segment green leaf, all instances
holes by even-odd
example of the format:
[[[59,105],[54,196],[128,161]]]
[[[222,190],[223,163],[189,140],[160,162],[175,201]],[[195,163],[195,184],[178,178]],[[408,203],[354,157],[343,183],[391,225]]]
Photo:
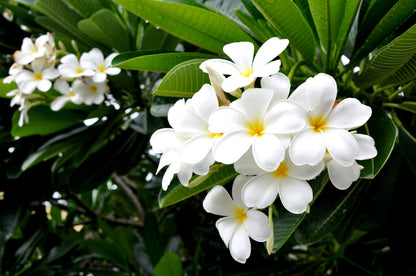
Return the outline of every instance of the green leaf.
[[[210,167],[210,171],[207,175],[194,177],[190,182],[188,187],[185,187],[179,183],[171,183],[167,191],[162,191],[159,195],[159,205],[161,208],[169,206],[175,204],[179,202],[195,195],[212,187],[216,185],[223,185],[234,179],[237,175],[232,165],[216,164]]]
[[[180,257],[178,255],[171,252],[166,252],[156,266],[154,270],[154,275],[157,276],[179,276],[183,275],[182,272],[182,265]]]
[[[105,7],[102,4],[99,0],[87,0],[89,1],[81,0],[65,0],[67,4],[73,8],[78,14],[85,18],[87,18],[94,14],[97,11]]]
[[[365,126],[365,132],[369,135],[374,138],[375,142],[375,146],[378,152],[376,158],[369,160],[358,161],[364,168],[361,172],[360,178],[373,179],[379,172],[383,167],[389,158],[391,153],[393,150],[397,136],[397,129],[395,125],[391,119],[382,108],[374,107],[372,116]]]
[[[330,56],[331,50],[336,37],[337,37],[338,29],[344,14],[345,4],[343,1],[333,0],[325,0],[319,1],[309,0],[309,5],[312,16],[322,45],[326,51],[328,56]]]
[[[13,98],[9,96],[6,96],[7,93],[15,89],[17,89],[17,86],[15,82],[10,83],[3,83],[4,78],[0,78],[0,97],[3,98]]]
[[[220,15],[206,9],[194,6],[168,2],[147,0],[136,1],[122,0],[115,0],[120,4],[138,16],[168,32],[193,44],[216,53],[222,54],[222,49],[225,44],[238,41],[250,41],[255,43],[251,38],[232,21]]]
[[[344,218],[348,216],[359,201],[358,199],[361,192],[367,187],[369,182],[365,183],[364,181],[358,181],[351,186],[348,190],[344,191],[338,190],[332,187],[326,187],[320,196],[318,201],[313,204],[310,214],[303,220],[301,225],[296,230],[295,236],[298,242],[302,244],[309,245],[317,242],[324,238],[326,235],[330,233],[342,222]]]
[[[82,114],[69,110],[62,109],[56,112],[51,110],[49,106],[38,105],[28,110],[29,123],[25,123],[20,127],[18,124],[20,114],[19,110],[15,112],[12,119],[13,126],[11,132],[13,136],[17,136],[22,137],[33,135],[45,135],[53,133],[68,128],[77,124],[83,121],[84,117]]]
[[[391,76],[408,62],[416,53],[416,23],[405,32],[394,40],[377,51],[369,63],[364,69],[361,75],[356,79],[356,83],[359,87],[364,88],[377,84]]]
[[[159,53],[149,54],[149,51],[140,51],[136,52],[123,53],[117,56],[112,60],[112,65],[123,69],[136,70],[148,71],[163,72],[165,73],[180,63],[193,59],[204,58],[208,59],[216,56],[201,53],[193,52],[187,52]]]
[[[290,45],[292,45],[300,52],[301,52],[308,61],[312,62],[315,57],[315,39],[312,30],[310,26],[303,16],[297,5],[291,0],[281,0],[277,1],[263,0],[253,0],[255,4],[262,13],[270,22],[283,36],[282,38],[286,38],[290,40]]]
[[[125,51],[129,50],[129,39],[128,35],[126,31],[114,15],[113,12],[107,9],[101,9],[92,15],[90,18],[82,20],[78,22],[78,28],[84,33],[96,41],[97,41],[120,51]]]
[[[400,109],[411,112],[416,114],[416,102],[410,101],[405,101],[401,103],[386,103],[385,106],[387,106]]]
[[[117,247],[112,243],[108,241],[104,240],[83,239],[85,240],[80,240],[77,242],[86,247],[93,252],[94,252],[100,255],[104,258],[119,266],[124,268],[124,269],[128,268],[128,265],[126,261],[123,257],[123,255]]]
[[[383,82],[383,85],[398,85],[403,84],[416,78],[416,55],[414,55],[411,59],[398,70],[389,78]]]
[[[159,224],[154,214],[154,213],[147,212],[145,217],[144,224],[145,226],[143,232],[143,239],[147,254],[153,266],[156,266],[162,257],[163,255],[163,248],[161,239],[160,234]]]
[[[358,49],[356,46],[356,51],[351,59],[350,65],[354,65],[366,55],[372,51],[387,37],[392,33],[404,22],[413,14],[416,7],[416,0],[399,0],[376,25],[360,47]]]
[[[206,59],[195,59],[186,61],[179,64],[172,68],[165,76],[160,83],[157,89],[153,94],[158,96],[177,97],[190,97],[201,88],[203,84],[210,82],[208,74],[199,69],[199,65]]]

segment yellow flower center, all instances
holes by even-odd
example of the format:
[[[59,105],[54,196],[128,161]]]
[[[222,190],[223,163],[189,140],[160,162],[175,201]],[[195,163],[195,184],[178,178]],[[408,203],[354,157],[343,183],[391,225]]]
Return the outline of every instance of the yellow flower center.
[[[248,68],[244,71],[240,72],[240,74],[247,78],[254,73],[253,72],[253,71],[251,67]]]
[[[97,67],[98,71],[101,73],[105,72],[106,68],[104,65],[101,65]]]
[[[92,93],[96,93],[97,91],[97,87],[93,85],[90,87],[90,89]]]
[[[77,74],[83,73],[84,70],[80,67],[78,67],[75,71],[76,75]]]
[[[71,91],[69,94],[69,97],[71,97],[75,96],[75,93]]]
[[[43,79],[43,75],[39,72],[38,72],[33,75],[33,76],[36,81],[39,81]]]
[[[285,162],[281,162],[279,165],[279,166],[273,173],[273,175],[279,178],[282,178],[286,177],[289,170],[290,169],[286,166]]]
[[[259,136],[259,137],[263,135],[265,129],[263,124],[261,120],[255,120],[255,121],[248,123],[248,128],[250,136]]]
[[[224,134],[222,133],[215,133],[209,132],[211,138],[218,138],[222,136]]]
[[[247,218],[247,214],[244,208],[238,207],[236,207],[235,210],[235,218],[238,219],[238,224],[242,224]]]
[[[312,130],[318,133],[322,132],[323,130],[324,132],[327,127],[327,124],[325,120],[321,117],[317,117],[313,118],[312,117],[309,119],[309,123],[312,128]]]

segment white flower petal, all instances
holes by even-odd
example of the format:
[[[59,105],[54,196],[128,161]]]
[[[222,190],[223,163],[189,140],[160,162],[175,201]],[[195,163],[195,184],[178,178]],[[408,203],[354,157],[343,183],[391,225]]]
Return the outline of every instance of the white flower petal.
[[[181,184],[186,187],[187,186],[188,186],[190,178],[192,177],[192,166],[189,164],[184,162],[180,162],[180,169],[177,173],[178,178]]]
[[[111,68],[107,68],[105,71],[105,72],[107,75],[111,75],[111,76],[119,74],[121,71],[121,69],[119,68],[113,67],[109,67]]]
[[[211,59],[201,63],[200,67],[199,67],[203,72],[208,73],[206,66],[208,66],[213,70],[223,75],[230,75],[239,74],[239,70],[238,69],[234,63],[230,61],[222,59]]]
[[[303,213],[306,209],[308,205],[313,199],[313,193],[312,189],[309,184],[305,181],[296,179],[290,177],[286,177],[280,180],[279,187],[279,195],[282,203],[285,208],[292,213],[297,214]]]
[[[59,92],[64,95],[68,95],[70,92],[70,88],[68,82],[62,79],[59,79],[55,81],[54,85],[54,89],[58,91]]]
[[[271,173],[263,173],[256,176],[249,180],[243,188],[242,193],[242,198],[244,203],[249,207],[255,207],[261,209],[266,207],[273,203],[277,197],[278,191],[279,180]]]
[[[165,192],[166,191],[172,180],[175,174],[179,172],[180,167],[180,163],[178,162],[173,162],[167,169],[164,174],[162,180],[162,188]]]
[[[215,133],[220,133],[231,132],[237,130],[244,130],[246,123],[246,118],[241,112],[234,109],[226,106],[222,106],[215,110],[211,115],[208,121],[209,126],[208,128],[210,132]]]
[[[334,186],[338,189],[343,190],[348,189],[354,181],[358,180],[358,179],[360,175],[360,170],[358,165],[355,161],[352,166],[346,167],[341,165],[334,160],[333,159],[327,163],[328,172],[330,180]]]
[[[65,104],[69,101],[69,98],[66,96],[59,96],[52,101],[50,106],[53,111],[57,111],[63,108]]]
[[[272,134],[265,134],[260,137],[255,137],[252,147],[253,155],[257,165],[262,169],[269,172],[276,170],[281,162],[283,161],[285,154],[285,148],[281,142],[279,138]]]
[[[235,260],[241,263],[245,263],[248,258],[249,258],[251,251],[251,246],[250,242],[249,237],[244,227],[236,227],[236,228],[232,236],[229,244],[229,248],[231,255],[234,259]]]
[[[158,174],[161,169],[168,165],[172,164],[178,157],[177,152],[172,150],[173,151],[164,152],[160,158],[158,167],[156,171],[156,174]],[[175,171],[173,174],[176,173]],[[173,175],[172,176],[173,178]]]
[[[287,134],[293,133],[297,132],[301,130],[305,127],[307,118],[306,110],[299,105],[294,102],[287,100],[280,100],[275,103],[267,113],[264,118],[265,131],[266,133]]]
[[[298,166],[292,163],[290,159],[291,158],[285,158],[285,163],[288,168],[288,170],[287,174],[292,177],[301,180],[309,180],[313,179],[319,175],[324,169],[325,165],[323,161],[321,161],[316,165],[313,166],[309,165],[304,165]]]
[[[205,175],[209,173],[210,167],[215,161],[213,157],[212,152],[209,152],[206,156],[206,157],[196,164],[193,164],[192,167],[194,173],[198,175]]]
[[[238,226],[238,220],[237,220],[232,217],[224,217],[216,221],[216,228],[217,228],[221,238],[225,244],[228,249],[229,245],[229,244],[235,230]]]
[[[185,141],[185,143],[181,146],[180,151],[180,157],[183,162],[186,162],[191,164],[195,164],[199,162],[205,158],[212,148],[213,142],[213,138],[208,134],[202,134],[193,137]]]
[[[252,83],[255,79],[254,75],[250,75],[247,77],[240,74],[235,74],[230,76],[223,81],[221,85],[222,89],[226,92],[231,92],[241,87],[243,87],[247,86]]]
[[[234,108],[242,112],[246,117],[250,122],[262,120],[266,113],[270,104],[271,100],[273,96],[273,91],[269,89],[257,88],[252,88],[245,90],[241,98],[231,103],[230,107]]]
[[[351,129],[359,127],[366,123],[371,116],[372,112],[371,107],[360,103],[357,99],[353,98],[348,98],[343,100],[335,106],[327,118],[328,126],[335,128]]]
[[[177,149],[185,140],[184,138],[176,134],[175,130],[170,128],[163,128],[154,132],[150,139],[150,146],[151,144],[153,150],[157,153],[162,153],[170,150]]]
[[[285,39],[280,39],[276,37],[273,37],[268,40],[261,46],[257,52],[253,62],[253,68],[255,71],[259,70],[285,50],[289,43],[289,40]]]
[[[332,158],[336,160],[340,164],[344,166],[351,166],[358,155],[359,146],[357,141],[352,135],[352,134],[345,130],[341,129],[335,129],[329,128],[322,133],[322,137],[324,138],[325,144],[328,151]]]
[[[263,242],[267,240],[271,237],[272,233],[272,230],[269,225],[268,218],[265,214],[259,211],[254,210],[250,210],[248,211],[247,212],[247,218],[245,222],[244,221],[244,226],[249,236],[249,237],[258,242]]]
[[[231,164],[235,162],[240,159],[243,154],[247,152],[251,145],[253,140],[253,137],[249,135],[247,131],[236,131],[229,133],[225,134],[216,140],[213,149],[213,154],[216,161],[226,164]]]
[[[304,165],[306,164],[311,165],[315,165],[322,161],[326,150],[324,141],[321,134],[314,131],[310,129],[306,129],[300,133],[295,136],[292,141],[289,148],[289,152],[290,158],[295,165]]]
[[[377,150],[375,146],[375,142],[373,138],[370,136],[362,134],[353,134],[354,138],[358,141],[359,149],[358,154],[356,158],[358,160],[364,160],[374,158],[377,154]]]
[[[240,175],[239,175],[234,179],[232,189],[232,195],[235,205],[242,208],[247,209],[247,207],[243,201],[242,198],[242,191],[243,187],[251,178],[251,177]]]
[[[229,56],[239,70],[240,72],[244,72],[250,69],[252,64],[254,52],[254,45],[250,42],[236,42],[234,43],[226,44],[223,48],[224,53]]]
[[[228,193],[224,187],[217,185],[212,188],[208,193],[203,201],[203,207],[206,212],[221,216],[234,216],[235,214],[234,209],[235,211],[235,206],[233,201]]]
[[[263,172],[263,170],[257,165],[253,155],[252,150],[249,149],[239,160],[234,163],[234,168],[239,174],[244,175],[250,176],[251,175],[255,175],[259,174]]]
[[[207,121],[212,113],[217,107],[218,109],[218,102],[217,97],[214,90],[211,85],[207,84],[204,84],[198,92],[193,95],[192,100],[192,105],[194,110],[199,116]]]
[[[273,101],[279,100],[282,99],[287,99],[288,96],[290,91],[290,81],[288,77],[282,73],[277,73],[270,76],[264,77],[261,80],[261,87],[263,88],[272,89],[274,92]]]
[[[37,87],[40,91],[45,92],[49,90],[52,86],[52,85],[51,81],[44,79],[45,80],[40,80],[37,85]]]
[[[279,70],[281,65],[281,61],[279,60],[275,60],[277,61],[273,61],[265,65],[258,70],[256,70],[254,71],[254,75],[257,77],[264,77],[272,75],[278,73]]]
[[[294,91],[288,98],[299,103],[306,108],[312,117],[320,116],[321,117],[325,117],[331,110],[335,101],[337,93],[337,86],[335,80],[329,75],[322,73],[320,73],[313,78],[309,78]]]

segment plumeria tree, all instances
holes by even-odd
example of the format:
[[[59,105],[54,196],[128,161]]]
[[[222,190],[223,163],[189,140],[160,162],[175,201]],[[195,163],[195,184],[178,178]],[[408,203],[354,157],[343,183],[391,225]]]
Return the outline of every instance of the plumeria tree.
[[[281,275],[408,275],[415,272],[411,222],[415,169],[415,105],[416,0],[354,0],[336,1],[262,0],[137,1],[117,0],[3,0],[0,4],[3,13],[0,97],[2,105],[0,121],[1,176],[0,185],[0,275],[76,275],[80,273],[96,275],[204,275],[208,274]]]

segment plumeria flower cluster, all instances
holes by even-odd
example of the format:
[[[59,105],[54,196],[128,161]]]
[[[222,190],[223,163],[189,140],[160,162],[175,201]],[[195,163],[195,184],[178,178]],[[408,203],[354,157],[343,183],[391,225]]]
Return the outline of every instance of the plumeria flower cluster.
[[[288,45],[289,41],[285,39],[271,38],[262,45],[254,57],[254,45],[249,42],[237,42],[224,46],[224,51],[232,60],[213,59],[203,62],[199,67],[210,76],[211,84],[206,84],[191,98],[178,100],[168,112],[168,120],[171,127],[158,130],[152,135],[150,142],[153,150],[161,155],[158,172],[164,167],[168,166],[162,181],[162,187],[165,191],[176,173],[182,185],[187,186],[193,174],[206,175],[213,163],[232,164],[239,175],[234,180],[231,199],[224,187],[217,186],[210,190],[203,202],[205,211],[224,217],[217,221],[216,226],[223,241],[236,261],[244,263],[251,253],[250,238],[260,242],[268,240],[272,235],[267,216],[257,209],[267,208],[279,198],[283,206],[290,212],[297,214],[307,211],[313,198],[313,191],[307,180],[313,180],[326,169],[333,186],[342,190],[349,188],[359,177],[361,168],[357,161],[376,157],[377,152],[373,138],[367,135],[357,133],[356,129],[366,123],[372,113],[372,109],[352,97],[337,101],[337,84],[332,76],[322,73],[308,79],[290,94],[290,79],[279,71],[281,63],[276,58]]]
[[[13,56],[14,60],[14,64],[9,68],[9,76],[2,81],[6,83],[16,82],[18,88],[10,92],[6,95],[12,97],[11,106],[18,105],[21,112],[19,122],[19,126],[21,126],[29,121],[28,115],[28,111],[31,107],[45,102],[41,93],[48,92],[52,87],[61,94],[50,102],[51,109],[55,111],[62,109],[67,102],[90,105],[93,104],[101,104],[104,100],[104,95],[108,92],[107,79],[107,75],[115,75],[119,73],[120,69],[111,67],[111,61],[116,56],[116,52],[111,54],[105,59],[101,50],[94,48],[90,51],[81,55],[79,59],[75,54],[68,53],[60,58],[58,65],[58,52],[56,48],[53,35],[50,32],[35,39],[28,38],[24,38],[22,44],[21,49],[16,51]]]

